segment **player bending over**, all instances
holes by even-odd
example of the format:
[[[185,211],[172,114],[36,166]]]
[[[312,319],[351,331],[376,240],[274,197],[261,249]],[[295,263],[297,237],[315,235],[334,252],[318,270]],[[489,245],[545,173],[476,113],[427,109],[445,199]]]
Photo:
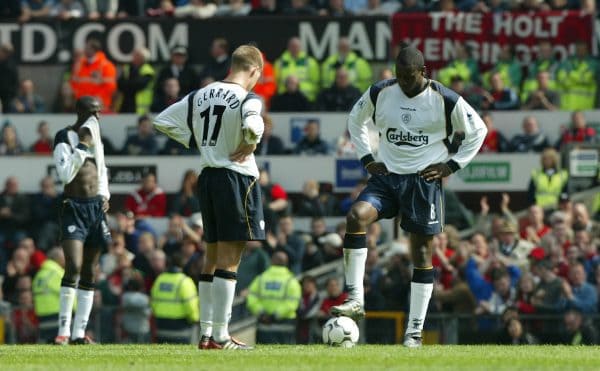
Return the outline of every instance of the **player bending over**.
[[[264,125],[261,115],[262,104],[259,98],[250,91],[262,74],[263,62],[260,50],[253,46],[245,45],[236,49],[233,54],[230,73],[224,81],[216,82],[190,94],[158,115],[154,123],[158,130],[186,146],[199,148],[201,155],[199,159],[200,173],[197,185],[204,227],[204,237],[207,243],[207,258],[199,282],[201,337],[199,349],[251,349],[248,346],[231,337],[228,332],[228,323],[230,319],[235,290],[237,270],[246,241],[265,239],[263,213],[260,189],[256,183],[259,174],[253,153],[263,133]]]
[[[368,225],[382,218],[393,218],[401,214],[401,227],[410,234],[410,241],[413,264],[409,316],[404,343],[408,347],[421,347],[421,334],[429,301],[433,290],[432,243],[434,235],[443,231],[444,209],[441,179],[466,166],[478,152],[487,131],[484,123],[472,107],[453,91],[433,80],[425,78],[424,58],[420,51],[412,47],[405,47],[399,51],[396,61],[396,79],[383,80],[371,86],[354,106],[349,116],[348,127],[352,141],[363,164],[371,176],[366,187],[358,197],[347,216],[347,230],[344,241],[345,278],[350,298],[343,304],[332,308],[331,313],[338,316],[342,315],[358,318],[364,316],[364,301],[363,280],[367,255],[366,242],[366,232]],[[374,158],[371,152],[367,124],[371,117],[380,134],[379,161]],[[449,150],[451,137],[459,131],[465,135],[457,153],[450,155]]]
[[[85,95],[76,102],[77,121],[73,125],[59,131],[55,136],[53,156],[58,176],[64,186],[63,197],[59,212],[61,231],[61,242],[65,257],[65,272],[61,282],[59,318],[59,331],[54,343],[60,345],[65,345],[69,343],[76,344],[90,344],[92,341],[85,333],[93,302],[94,292],[94,269],[101,251],[111,243],[110,232],[106,223],[105,213],[109,207],[108,201],[110,197],[106,167],[104,163],[104,152],[101,140],[98,117],[101,109],[98,99]],[[72,308],[76,296],[77,304],[72,334],[71,329]]]

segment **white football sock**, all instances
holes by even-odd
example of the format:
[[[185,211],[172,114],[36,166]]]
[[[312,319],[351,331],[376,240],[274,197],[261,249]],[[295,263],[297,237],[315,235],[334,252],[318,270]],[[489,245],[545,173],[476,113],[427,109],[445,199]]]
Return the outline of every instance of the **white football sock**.
[[[215,276],[213,279],[212,287],[213,311],[213,336],[216,342],[221,342],[227,340],[231,337],[228,332],[228,324],[231,317],[232,307],[237,280],[226,279]]]
[[[406,334],[414,334],[421,336],[429,302],[432,295],[433,287],[433,283],[423,283],[411,282],[410,303],[409,319],[407,325]]]
[[[198,286],[199,297],[200,305],[200,316],[201,336],[212,336],[213,317],[212,288],[213,284],[212,282],[204,281],[199,281]]]
[[[71,326],[73,306],[76,294],[76,289],[71,287],[61,286],[60,289],[59,299],[60,303],[59,310],[59,327],[58,336],[65,336],[69,337],[71,333]]]
[[[76,312],[73,325],[73,329],[71,339],[83,338],[85,335],[85,331],[87,326],[93,303],[94,295],[94,291],[90,290],[77,289],[77,305]]]
[[[349,293],[349,299],[358,301],[359,303],[364,304],[364,288],[363,283],[365,271],[365,267],[367,256],[367,248],[351,249],[344,248],[343,251],[344,257],[345,277],[346,283]]]

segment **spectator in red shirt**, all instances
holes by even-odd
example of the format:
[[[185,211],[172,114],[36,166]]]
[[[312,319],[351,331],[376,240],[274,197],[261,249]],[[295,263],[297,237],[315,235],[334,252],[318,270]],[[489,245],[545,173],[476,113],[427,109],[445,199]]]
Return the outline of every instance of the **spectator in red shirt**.
[[[524,273],[520,278],[518,282],[517,294],[516,305],[520,313],[530,314],[535,312],[535,308],[531,301],[534,289],[535,289],[535,282],[533,277],[531,273]]]
[[[438,241],[435,245],[434,254],[432,258],[432,264],[435,269],[439,271],[439,280],[445,290],[450,289],[452,285],[455,269],[451,262],[451,259],[454,255],[455,251],[451,249],[448,243],[448,237],[446,232],[443,232],[434,237],[434,241]]]
[[[587,126],[586,121],[584,114],[580,111],[576,111],[572,113],[571,119],[572,123],[571,122],[572,127],[563,131],[561,136],[556,146],[559,149],[568,144],[573,143],[596,143],[597,141],[596,135],[597,135],[596,131],[592,128]]]
[[[489,112],[484,112],[481,117],[486,125],[487,129],[487,134],[482,145],[480,149],[480,153],[489,153],[506,152],[508,149],[508,142],[502,134],[494,127],[493,120]]]
[[[326,283],[327,297],[323,301],[320,308],[319,313],[319,317],[324,321],[330,318],[330,311],[331,307],[343,304],[349,295],[345,292],[342,292],[338,279],[334,278],[329,278]]]
[[[133,212],[136,217],[162,217],[167,215],[167,200],[166,195],[162,189],[157,184],[156,175],[152,173],[147,173],[142,180],[141,188],[128,195],[125,201],[125,207],[127,211]]]
[[[263,199],[263,205],[266,227],[267,231],[273,229],[277,224],[280,217],[286,214],[289,209],[289,202],[287,193],[283,187],[277,183],[271,182],[269,173],[267,169],[261,167],[259,176],[258,183],[261,188],[261,192]]]
[[[521,238],[529,241],[536,244],[539,243],[542,237],[552,229],[544,223],[544,211],[540,206],[536,205],[531,205],[528,210],[527,222],[523,226],[520,231]]]
[[[49,130],[49,126],[47,122],[43,120],[39,122],[37,130],[39,137],[37,141],[33,144],[31,148],[31,152],[38,154],[51,154],[53,150],[53,140],[50,135]]]

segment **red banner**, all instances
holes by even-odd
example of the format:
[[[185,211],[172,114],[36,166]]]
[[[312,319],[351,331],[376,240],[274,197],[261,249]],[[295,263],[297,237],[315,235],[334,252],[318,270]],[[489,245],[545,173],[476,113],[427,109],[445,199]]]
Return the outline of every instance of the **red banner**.
[[[577,11],[559,11],[555,12],[531,13],[497,13],[493,14],[441,12],[425,13],[398,13],[393,16],[392,25],[392,41],[394,46],[403,41],[409,42],[423,52],[428,69],[436,70],[444,66],[453,56],[455,43],[462,42],[469,46],[475,59],[479,61],[482,68],[487,68],[495,63],[501,47],[506,44],[514,45],[517,54],[523,63],[527,63],[536,56],[538,42],[543,39],[551,40],[556,53],[562,58],[573,54],[575,41],[583,40],[587,42],[591,51],[593,46],[593,16]]]

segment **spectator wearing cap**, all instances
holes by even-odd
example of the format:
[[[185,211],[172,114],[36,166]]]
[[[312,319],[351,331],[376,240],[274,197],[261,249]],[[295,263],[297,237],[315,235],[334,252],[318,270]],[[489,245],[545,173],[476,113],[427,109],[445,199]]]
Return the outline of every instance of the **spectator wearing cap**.
[[[120,94],[120,102],[119,112],[124,113],[135,113],[142,115],[150,111],[153,97],[155,70],[148,62],[150,58],[150,51],[144,47],[140,47],[133,50],[131,63],[121,67],[119,73],[117,83]]]
[[[557,210],[565,213],[569,215],[571,215],[573,210],[573,203],[570,198],[569,194],[566,192],[562,192],[559,197],[558,207]]]
[[[123,148],[123,153],[127,155],[156,155],[158,152],[158,145],[151,120],[149,116],[143,115],[138,118],[137,133],[128,137]]]
[[[338,259],[342,256],[342,252],[341,248],[343,244],[343,241],[339,234],[335,233],[328,233],[318,238],[318,242],[322,249],[324,261],[325,263],[333,261]]]
[[[180,95],[184,96],[193,90],[198,88],[199,84],[198,76],[191,66],[187,64],[188,58],[187,50],[184,46],[178,45],[171,50],[171,56],[170,63],[159,71],[154,88],[155,89],[154,93],[155,97],[162,97],[164,94],[163,88],[166,80],[173,77],[179,81],[180,91]]]
[[[552,148],[546,148],[541,155],[541,168],[532,170],[528,191],[528,196],[530,204],[535,204],[543,208],[556,208],[558,203],[558,199],[561,193],[567,192],[567,188],[569,175],[566,169],[560,169],[559,164],[559,154]]]
[[[506,266],[514,266],[523,269],[527,269],[529,265],[528,257],[534,246],[531,242],[519,238],[515,225],[509,221],[505,221],[499,231],[499,237],[492,247],[492,250],[497,258]]]

